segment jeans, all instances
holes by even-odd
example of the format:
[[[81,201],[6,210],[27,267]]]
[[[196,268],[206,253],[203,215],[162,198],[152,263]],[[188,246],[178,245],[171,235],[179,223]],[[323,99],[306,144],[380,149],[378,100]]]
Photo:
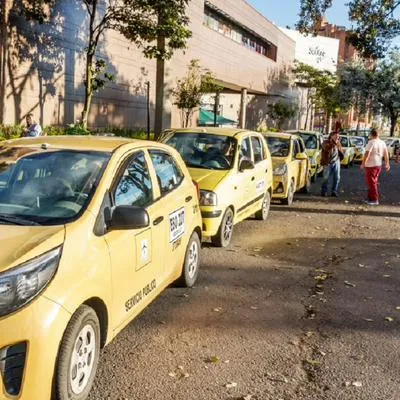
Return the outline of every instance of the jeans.
[[[381,172],[381,167],[377,166],[375,167],[365,167],[366,178],[366,182],[368,187],[368,200],[372,202],[378,202],[379,200],[379,195],[378,184],[379,176]]]
[[[322,195],[326,195],[328,191],[328,186],[329,180],[332,176],[332,194],[338,195],[339,186],[340,180],[340,160],[337,160],[335,163],[324,166],[323,173],[323,180],[321,188],[321,193]]]

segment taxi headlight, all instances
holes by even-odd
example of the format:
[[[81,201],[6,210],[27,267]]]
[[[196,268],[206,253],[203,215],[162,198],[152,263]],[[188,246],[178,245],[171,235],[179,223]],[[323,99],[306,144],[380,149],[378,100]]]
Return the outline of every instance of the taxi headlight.
[[[34,259],[20,265],[10,270],[0,274],[0,318],[17,310],[35,298],[47,285],[53,277],[57,269],[61,255],[62,247],[60,246]]]
[[[217,204],[217,194],[213,192],[204,190],[200,190],[200,205],[205,206],[216,206]]]
[[[273,175],[281,176],[286,174],[287,172],[287,166],[288,165],[284,164],[283,165],[276,167],[273,172]]]

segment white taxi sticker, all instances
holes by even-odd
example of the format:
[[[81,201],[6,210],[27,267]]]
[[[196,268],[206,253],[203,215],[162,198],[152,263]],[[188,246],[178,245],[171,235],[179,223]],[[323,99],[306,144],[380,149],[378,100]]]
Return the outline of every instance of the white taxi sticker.
[[[184,234],[185,230],[185,211],[184,207],[181,208],[173,212],[169,215],[170,229],[170,243],[175,241],[180,238]]]

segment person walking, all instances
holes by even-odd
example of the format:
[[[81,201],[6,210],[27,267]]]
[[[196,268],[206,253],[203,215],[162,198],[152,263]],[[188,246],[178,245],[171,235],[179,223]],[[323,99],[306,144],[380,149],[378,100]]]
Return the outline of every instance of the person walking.
[[[28,113],[26,116],[26,128],[24,128],[22,136],[25,137],[35,137],[42,136],[42,129],[40,125],[41,124],[36,123],[34,119],[34,117],[32,113]]]
[[[384,159],[386,172],[390,170],[390,162],[387,147],[385,142],[379,138],[379,135],[376,129],[371,129],[371,138],[366,147],[365,154],[362,161],[361,167],[365,172],[366,181],[368,189],[368,199],[366,202],[370,206],[379,205],[379,191],[378,187],[379,183],[379,178],[382,168],[382,159]]]
[[[343,149],[340,142],[340,136],[338,132],[331,132],[328,138],[324,141],[322,146],[321,163],[323,167],[323,180],[321,188],[321,196],[326,197],[328,194],[328,187],[330,179],[332,179],[332,189],[331,194],[334,198],[339,196],[340,172],[340,159],[339,152],[343,154]]]

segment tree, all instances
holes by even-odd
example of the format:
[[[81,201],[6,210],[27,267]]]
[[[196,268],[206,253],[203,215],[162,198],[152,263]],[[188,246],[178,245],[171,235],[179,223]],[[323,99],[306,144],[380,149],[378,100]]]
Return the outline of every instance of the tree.
[[[377,66],[376,69],[370,72],[371,90],[371,95],[375,101],[375,109],[381,108],[382,113],[390,118],[390,135],[393,137],[400,114],[400,52],[392,52],[388,58],[380,61]]]
[[[295,105],[281,100],[277,102],[268,105],[268,111],[269,115],[276,123],[276,127],[281,130],[285,122],[290,119],[296,116],[298,109],[297,105]]]
[[[352,0],[348,2],[349,18],[354,24],[349,39],[350,43],[359,51],[361,55],[367,58],[380,58],[384,57],[393,38],[400,34],[400,21],[396,13],[400,8],[400,0]],[[301,5],[297,27],[302,33],[317,33],[324,15],[327,10],[332,6],[333,0],[301,0]]]
[[[200,105],[202,96],[207,93],[217,92],[222,88],[216,83],[214,74],[210,71],[201,67],[199,60],[191,60],[188,70],[187,76],[177,81],[177,85],[173,92],[175,99],[174,103],[181,111],[182,124],[184,128],[188,127],[194,112]]]
[[[339,80],[337,76],[329,71],[325,70],[319,70],[306,64],[297,62],[292,71],[297,85],[309,89],[310,97],[307,102],[316,108],[323,109],[326,115],[326,121],[329,121],[331,117],[337,115],[342,110],[348,108],[349,104],[341,97],[340,92]],[[326,129],[329,130],[329,124],[327,124]]]
[[[107,82],[113,80],[113,76],[107,72],[107,66],[104,60],[97,56],[98,47],[106,30],[114,30],[119,32],[142,49],[145,56],[149,58],[156,58],[158,62],[170,58],[176,49],[185,48],[186,40],[192,35],[187,27],[189,20],[185,13],[189,0],[81,0],[88,14],[88,23],[87,46],[85,50],[86,60],[85,76],[84,80],[85,88],[84,106],[82,113],[82,126],[86,129],[93,94],[104,87]],[[30,5],[31,14],[40,22],[46,18],[46,10],[52,7],[58,0],[26,0]],[[163,80],[157,80],[158,91],[163,90]],[[161,65],[157,63],[158,70]]]

